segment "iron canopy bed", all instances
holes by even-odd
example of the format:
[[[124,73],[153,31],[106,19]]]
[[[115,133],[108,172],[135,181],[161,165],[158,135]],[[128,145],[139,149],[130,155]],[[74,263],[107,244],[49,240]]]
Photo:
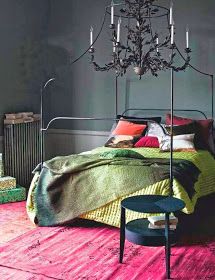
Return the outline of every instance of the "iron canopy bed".
[[[172,174],[169,179],[165,178],[159,182],[148,183],[143,180],[143,176],[139,167],[135,166],[128,168],[127,164],[119,163],[120,169],[113,168],[114,163],[109,161],[107,165],[95,166],[98,172],[92,175],[101,178],[95,180],[88,190],[84,199],[90,198],[89,201],[79,209],[78,202],[85,204],[82,198],[74,192],[68,193],[72,196],[71,203],[62,200],[62,196],[64,192],[63,188],[56,188],[56,184],[62,185],[58,179],[53,185],[46,185],[45,188],[41,187],[46,181],[42,180],[40,186],[40,192],[38,192],[38,182],[43,176],[41,170],[37,170],[29,191],[27,206],[29,217],[40,225],[57,225],[63,223],[68,222],[77,217],[84,219],[100,222],[119,227],[120,219],[120,204],[121,200],[128,196],[133,195],[155,194],[162,195],[172,195],[185,201],[186,205],[183,212],[187,214],[193,213],[198,200],[201,196],[205,197],[210,195],[215,192],[215,161],[212,155],[207,151],[201,150],[190,152],[183,151],[181,152],[172,152],[172,169],[169,170],[168,175]],[[189,196],[179,178],[174,179],[175,175],[173,168],[175,163],[178,159],[183,159],[192,162],[201,172],[195,185],[193,195]],[[42,139],[44,139],[44,134],[54,121],[63,119],[68,120],[103,121],[101,120],[120,121],[123,116],[126,121],[136,121],[137,112],[151,111],[148,109],[135,109],[126,109],[122,114],[120,118],[90,118],[68,117],[57,117],[51,120],[45,128],[42,128]],[[169,163],[170,152],[160,153],[159,148],[129,148],[124,150],[133,151],[146,158],[156,159],[158,158],[167,159],[167,167]],[[87,157],[87,161],[91,157],[104,155],[108,157],[112,150],[115,158],[117,152],[122,150],[109,147],[99,147],[89,152],[80,154],[80,157]],[[80,170],[81,177],[76,176],[79,170],[71,175],[74,181],[73,188],[86,186],[86,190],[92,177],[85,176],[86,170]],[[116,188],[117,183],[122,188],[117,191],[107,195],[107,199],[97,199],[100,196],[105,197],[106,193],[102,190],[108,187],[111,189]],[[200,115],[206,120],[207,118],[205,113],[198,110],[182,110],[176,109],[175,112],[196,113]],[[49,166],[44,161],[42,170],[48,170],[56,174],[61,171],[54,168],[57,166]],[[69,156],[57,157],[59,166],[67,165]],[[126,191],[120,194],[124,184],[129,180],[129,173],[134,170],[133,178],[128,185]],[[54,191],[54,196],[48,198],[49,201],[54,199],[54,204],[52,202],[47,204],[46,193]],[[131,213],[127,216],[128,220],[137,218],[136,213]],[[55,211],[61,213],[57,219],[50,219],[51,216],[56,214]],[[170,111],[167,109],[151,109],[152,111]],[[145,117],[144,121],[155,123],[149,118]],[[93,194],[92,186],[97,186],[95,194]],[[41,147],[42,154],[44,159],[44,149]],[[66,204],[62,208],[61,201]],[[135,112],[132,119],[131,111]],[[60,208],[58,206],[53,210],[56,205],[61,205]],[[133,157],[130,155],[124,155],[127,157]],[[72,208],[71,214],[67,215]],[[119,182],[116,176],[120,177]],[[79,157],[79,155],[74,155],[74,157]],[[108,180],[108,184],[103,182]],[[98,200],[98,204],[93,202]],[[50,160],[51,164],[55,162]],[[125,176],[123,179],[119,176]],[[95,196],[92,199],[91,194]],[[40,213],[37,212],[40,207]],[[128,113],[129,117],[125,118]],[[62,176],[67,176],[67,173]]]
[[[77,217],[102,222],[115,226],[119,226],[119,219],[120,201],[127,196],[132,195],[152,194],[163,195],[172,195],[185,201],[186,206],[183,211],[188,214],[193,212],[197,201],[200,196],[207,196],[215,191],[215,160],[209,152],[204,150],[188,152],[182,151],[177,153],[173,152],[173,140],[174,112],[196,112],[202,114],[204,119],[208,119],[205,113],[198,110],[174,109],[174,83],[175,73],[184,70],[188,67],[201,74],[210,78],[211,82],[211,118],[212,124],[214,119],[213,84],[213,75],[201,71],[190,64],[190,49],[187,39],[185,52],[186,59],[182,54],[174,42],[174,26],[170,11],[164,7],[164,12],[161,16],[167,17],[168,22],[170,14],[170,23],[168,27],[171,32],[162,43],[158,43],[158,34],[153,34],[151,20],[161,7],[153,4],[154,0],[140,1],[134,1],[136,6],[125,17],[129,22],[133,17],[137,22],[136,32],[128,23],[128,32],[137,34],[139,39],[138,44],[134,41],[135,48],[132,50],[128,43],[133,35],[129,35],[125,47],[119,42],[121,21],[118,19],[117,34],[113,22],[110,27],[112,31],[113,51],[113,58],[112,62],[102,67],[95,62],[94,45],[100,35],[104,25],[107,14],[111,14],[113,20],[113,5],[106,8],[104,18],[99,32],[93,42],[92,28],[90,32],[91,39],[89,48],[78,58],[74,60],[71,64],[75,63],[89,51],[91,55],[91,63],[97,71],[107,71],[113,68],[116,72],[115,83],[115,104],[116,114],[115,118],[55,117],[44,127],[44,94],[47,88],[56,78],[51,78],[44,83],[41,89],[41,165],[36,171],[29,192],[27,204],[28,214],[33,221],[37,217],[38,225],[55,225],[64,223]],[[170,142],[169,153],[160,153],[158,148],[145,148],[119,149],[107,147],[100,147],[84,154],[60,157],[44,162],[44,134],[55,120],[107,121],[136,123],[135,115],[124,118],[130,109],[128,107],[118,119],[118,82],[119,76],[125,74],[128,67],[134,63],[135,73],[141,77],[145,72],[150,71],[155,77],[159,70],[171,69],[171,82],[170,109],[169,132]],[[183,185],[179,179],[181,174],[187,177],[187,173],[194,176],[191,181],[192,194]],[[136,52],[142,53],[143,43],[142,38],[148,33],[151,40],[146,44],[152,44],[143,59]],[[159,51],[163,48],[170,49],[170,61],[163,60]],[[154,167],[161,166],[165,166],[159,180],[155,181],[148,179],[157,177]],[[178,67],[172,64],[177,51],[184,64]],[[146,130],[149,123],[156,123],[146,115],[144,119]],[[147,108],[140,110],[151,111],[167,111],[164,109],[151,109]],[[142,18],[140,12],[142,8],[146,12]],[[185,160],[190,165],[188,169],[184,167]],[[72,184],[64,185],[64,178]],[[121,54],[125,49],[125,57],[121,59]],[[131,214],[128,219],[135,219]],[[147,20],[150,23],[143,27]],[[147,178],[145,169],[149,171]],[[126,9],[120,11],[126,14]],[[126,0],[123,5],[130,2]],[[150,4],[154,10],[150,10]],[[96,172],[91,174],[92,169]],[[133,111],[138,111],[134,107]],[[133,177],[131,181],[131,172]],[[81,197],[83,192],[85,196]]]

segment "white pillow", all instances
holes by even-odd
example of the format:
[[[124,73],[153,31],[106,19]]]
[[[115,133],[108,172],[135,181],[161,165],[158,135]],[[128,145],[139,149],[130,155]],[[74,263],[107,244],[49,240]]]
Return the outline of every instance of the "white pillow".
[[[163,125],[161,123],[160,125],[156,123],[150,122],[148,122],[146,135],[148,136],[161,137],[165,137],[166,135],[166,131]]]
[[[195,149],[193,141],[194,137],[195,134],[183,134],[185,135],[181,135],[173,136],[173,151],[181,150],[186,149]],[[171,139],[171,137],[169,136],[163,136],[165,137],[160,137],[158,138],[161,151],[170,151]]]

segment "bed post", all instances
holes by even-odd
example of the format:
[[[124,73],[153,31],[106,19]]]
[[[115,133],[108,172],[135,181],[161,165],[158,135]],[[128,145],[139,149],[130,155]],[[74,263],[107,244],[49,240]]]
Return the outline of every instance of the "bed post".
[[[41,163],[42,165],[45,159],[45,147],[44,130],[44,114],[43,103],[44,99],[43,96],[45,92],[46,88],[49,84],[51,82],[55,80],[55,78],[52,78],[48,80],[41,86],[40,93],[40,119],[41,117],[40,124],[40,157]]]
[[[211,117],[214,121],[214,75],[212,75],[214,74],[210,75],[211,79],[211,107],[212,105],[211,112]],[[213,121],[212,134],[212,138],[214,143],[215,143],[214,134],[214,123]],[[214,157],[215,159],[215,155],[214,153]]]
[[[118,75],[116,75],[115,78],[115,116],[117,119],[118,111]]]
[[[173,194],[173,121],[174,103],[174,70],[175,69],[171,68],[171,121],[170,138],[170,196],[174,195]]]
[[[214,118],[214,95],[213,97],[214,93],[214,75],[211,75],[211,97],[212,105],[211,116],[213,120]]]

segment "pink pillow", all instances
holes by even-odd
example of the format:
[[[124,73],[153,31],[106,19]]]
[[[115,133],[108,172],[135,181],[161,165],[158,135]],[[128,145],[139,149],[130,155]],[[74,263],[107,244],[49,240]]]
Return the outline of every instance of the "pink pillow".
[[[135,145],[136,148],[141,147],[146,147],[159,148],[159,142],[157,137],[151,136],[145,136],[141,138]]]
[[[192,123],[194,120],[187,118],[180,117],[176,116],[173,116],[173,125],[184,125]],[[170,114],[166,114],[166,125],[171,125],[171,116]]]
[[[112,135],[123,135],[138,136],[142,134],[145,129],[146,129],[147,125],[143,124],[136,124],[128,121],[124,121],[120,120],[117,125],[117,126],[112,133]]]

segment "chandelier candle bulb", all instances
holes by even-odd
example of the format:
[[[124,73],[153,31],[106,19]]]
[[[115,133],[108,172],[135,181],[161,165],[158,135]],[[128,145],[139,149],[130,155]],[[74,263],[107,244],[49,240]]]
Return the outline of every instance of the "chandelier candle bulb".
[[[159,43],[159,38],[157,36],[156,40],[157,50],[158,53],[159,51],[158,45]]]
[[[186,48],[189,49],[189,28],[187,25],[186,30]]]
[[[171,1],[170,4],[170,25],[173,25],[173,1]]]
[[[93,46],[93,27],[91,25],[90,32],[90,45]]]
[[[113,44],[113,53],[116,53],[116,46],[114,41]]]
[[[171,27],[171,45],[175,44],[174,43],[174,24],[172,24]]]
[[[118,21],[117,32],[117,43],[121,42],[120,41],[120,35],[121,21],[121,16]]]
[[[111,5],[111,25],[114,25],[114,1],[112,0]]]

